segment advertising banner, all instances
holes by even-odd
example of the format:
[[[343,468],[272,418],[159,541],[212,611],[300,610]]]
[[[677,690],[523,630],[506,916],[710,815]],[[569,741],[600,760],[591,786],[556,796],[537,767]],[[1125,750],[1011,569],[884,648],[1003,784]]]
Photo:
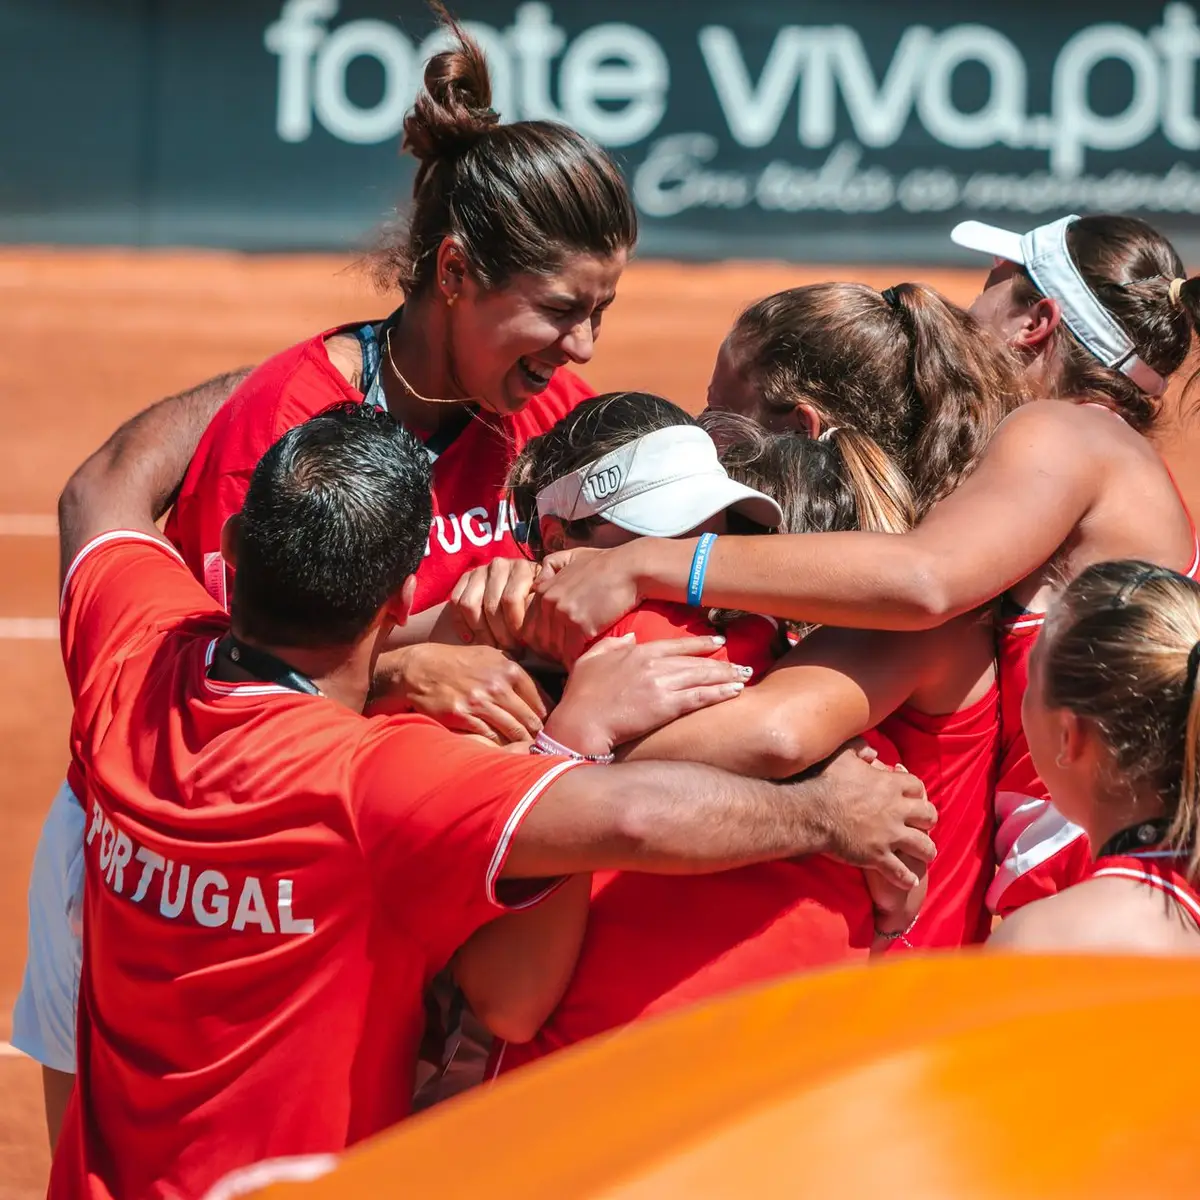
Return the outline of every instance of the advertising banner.
[[[823,0],[695,0],[675,5],[619,0],[462,0],[452,7],[488,52],[501,116],[565,121],[610,149],[625,168],[644,223],[643,255],[953,261],[944,233],[958,220],[973,216],[1023,229],[1066,212],[1119,211],[1142,214],[1186,245],[1200,247],[1200,135],[1196,82],[1200,29],[1195,6],[1183,2],[1043,6],[925,0],[904,4]],[[150,0],[87,4],[62,0],[0,2],[0,143],[0,237],[217,244],[264,248],[347,246],[361,243],[406,195],[413,168],[397,155],[402,126],[429,56],[445,43],[419,0]]]

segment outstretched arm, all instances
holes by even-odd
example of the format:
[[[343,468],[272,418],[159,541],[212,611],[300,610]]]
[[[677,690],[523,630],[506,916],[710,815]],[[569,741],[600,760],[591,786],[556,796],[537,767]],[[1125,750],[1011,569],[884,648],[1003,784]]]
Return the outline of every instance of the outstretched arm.
[[[1105,463],[1080,442],[1091,436],[1070,405],[1050,400],[1025,406],[1002,423],[977,470],[908,534],[843,533],[719,538],[709,561],[703,593],[705,604],[771,614],[777,617],[864,628],[917,629],[933,627],[955,615],[977,608],[1044,564],[1094,505]],[[551,556],[544,565],[524,627],[529,644],[562,660],[646,599],[684,601],[696,541],[646,538],[606,551],[587,554],[555,571],[561,560]]]
[[[194,388],[154,404],[124,423],[71,477],[59,499],[60,581],[79,550],[96,536],[112,529],[136,530],[161,539],[156,523],[173,503],[194,452],[211,418],[251,370],[245,368],[210,380]]]
[[[944,668],[948,653],[961,652],[963,623],[977,619],[973,614],[929,631],[889,632],[820,628],[786,654],[762,681],[718,710],[697,712],[681,718],[618,752],[624,762],[650,759],[703,762],[741,775],[770,779],[787,779],[823,760],[851,738],[873,728],[907,701]]]
[[[501,875],[510,878],[539,878],[604,869],[631,870],[662,874],[705,874],[759,862],[825,852],[855,865],[878,869],[899,887],[915,887],[917,877],[897,858],[897,850],[923,862],[933,861],[934,847],[926,832],[937,818],[920,782],[911,776],[864,762],[852,748],[839,754],[821,773],[797,783],[777,784],[748,779],[693,764],[640,763],[576,769],[556,778],[529,812],[515,835]]]

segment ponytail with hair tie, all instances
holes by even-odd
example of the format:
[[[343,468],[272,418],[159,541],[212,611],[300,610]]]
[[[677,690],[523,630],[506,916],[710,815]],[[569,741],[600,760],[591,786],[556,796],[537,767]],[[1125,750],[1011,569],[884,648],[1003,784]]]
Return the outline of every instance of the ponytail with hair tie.
[[[1190,698],[1193,694],[1196,686],[1198,670],[1200,670],[1200,639],[1191,648],[1188,658],[1184,692],[1185,696]]]

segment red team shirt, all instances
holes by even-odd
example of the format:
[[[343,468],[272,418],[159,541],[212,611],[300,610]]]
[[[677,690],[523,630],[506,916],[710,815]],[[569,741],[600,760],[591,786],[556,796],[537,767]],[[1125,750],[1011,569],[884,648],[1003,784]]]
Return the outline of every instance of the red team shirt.
[[[207,664],[228,620],[167,545],[143,534],[114,532],[97,539],[78,556],[65,585],[61,618],[64,659],[73,699],[72,750],[86,782],[86,915],[78,1029],[78,1076],[53,1164],[50,1197],[137,1200],[149,1196],[197,1196],[230,1170],[268,1157],[337,1151],[407,1115],[423,1021],[422,990],[462,941],[502,910],[494,888],[516,828],[549,783],[574,764],[489,750],[416,715],[369,719],[328,699],[260,683],[232,684],[209,679]]]
[[[954,713],[934,715],[905,704],[867,735],[888,764],[899,762],[924,783],[939,816],[931,836],[938,854],[928,873],[928,889],[917,923],[906,939],[913,948],[941,948],[983,942],[990,932],[991,920],[984,898],[995,872],[993,803],[1000,747],[1000,693],[994,683],[980,700]],[[669,602],[648,602],[607,632],[606,637],[635,632],[640,643],[715,632],[703,611]],[[723,630],[728,642],[714,657],[753,667],[755,683],[770,670],[782,647],[771,619],[752,615],[735,620]]]
[[[532,1043],[502,1046],[494,1056],[492,1074],[503,1073],[591,1036],[730,991],[797,971],[867,958],[874,936],[874,906],[862,872],[819,855],[802,859],[764,864],[711,876],[666,878],[633,873],[599,873],[594,877],[591,912],[579,963],[561,1003]],[[929,715],[906,705],[865,736],[886,764],[901,762],[924,783],[939,815],[933,836],[939,854],[930,870],[928,894],[907,941],[916,949],[960,945],[985,940],[991,923],[983,900],[994,866],[992,804],[999,741],[997,688],[993,686],[978,702],[953,714]],[[703,612],[668,602],[650,602],[617,624],[605,636],[634,632],[639,643],[714,632]],[[763,617],[748,616],[730,624],[719,658],[753,667],[755,682],[771,668],[779,648],[775,625]]]
[[[580,960],[563,1000],[532,1043],[502,1046],[494,1056],[492,1073],[505,1072],[590,1036],[793,971],[867,957],[874,937],[874,910],[863,872],[820,856],[763,864],[708,876],[667,878],[636,873],[598,873],[594,876],[591,910]],[[675,603],[647,603],[613,627],[605,637],[635,632],[639,643],[715,632],[701,612]],[[774,623],[757,616],[735,620],[724,632],[728,640],[719,657],[753,667],[759,680],[773,663],[778,635]],[[874,742],[885,761],[896,761],[882,739]]]
[[[253,470],[262,456],[285,432],[336,403],[364,399],[331,362],[324,344],[329,337],[357,329],[357,325],[334,328],[288,349],[263,363],[244,381],[210,423],[190,466],[165,531],[192,572],[224,606],[226,573],[220,558],[220,533],[227,518],[241,510]],[[439,456],[433,466],[433,522],[424,562],[418,573],[414,613],[444,601],[463,572],[499,557],[519,557],[502,488],[510,465],[531,438],[545,432],[593,392],[571,371],[559,368],[547,388],[518,413],[503,418],[480,412]]]

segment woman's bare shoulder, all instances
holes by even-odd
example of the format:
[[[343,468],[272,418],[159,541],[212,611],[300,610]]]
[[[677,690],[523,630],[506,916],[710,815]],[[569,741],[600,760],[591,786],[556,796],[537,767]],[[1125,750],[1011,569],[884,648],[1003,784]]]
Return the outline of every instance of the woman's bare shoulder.
[[[1200,936],[1165,899],[1161,892],[1127,879],[1103,877],[1086,880],[1048,898],[1031,903],[1005,919],[988,941],[989,948],[1034,953],[1200,953]]]
[[[361,390],[362,378],[362,350],[357,337],[353,333],[337,332],[325,338],[324,345],[330,361],[334,366],[352,386]]]

